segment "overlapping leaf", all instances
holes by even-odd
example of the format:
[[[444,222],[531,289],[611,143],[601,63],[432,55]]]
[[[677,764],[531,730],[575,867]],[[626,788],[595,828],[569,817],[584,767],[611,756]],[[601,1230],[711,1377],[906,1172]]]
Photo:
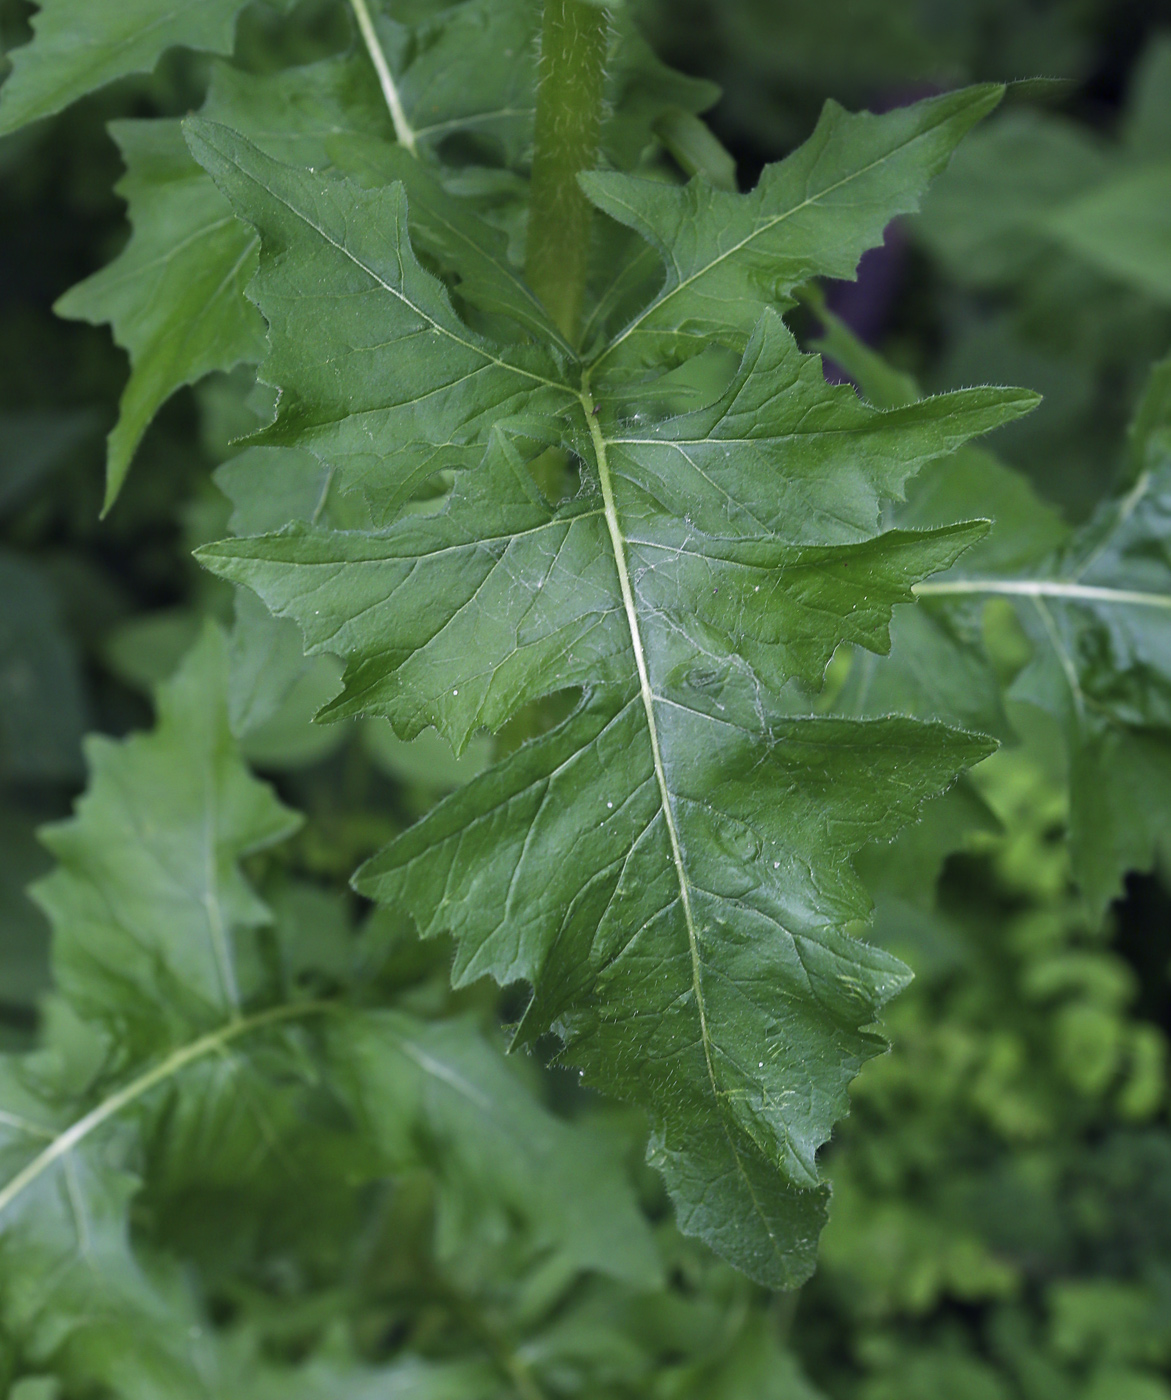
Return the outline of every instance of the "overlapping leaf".
[[[900,523],[922,528],[965,511],[986,513],[996,521],[993,532],[945,578],[917,587],[922,605],[896,619],[896,644],[888,661],[859,657],[837,702],[844,713],[882,714],[892,709],[1007,734],[1000,703],[1001,685],[984,650],[980,616],[991,598],[1010,602],[1033,648],[1032,660],[1009,688],[1009,697],[1041,707],[1062,725],[1069,757],[1071,841],[1075,875],[1094,908],[1117,896],[1127,871],[1147,868],[1167,836],[1171,794],[1171,553],[1171,446],[1164,362],[1154,368],[1131,435],[1131,453],[1138,478],[1129,492],[1102,505],[1091,521],[1071,535],[1018,477],[990,458],[969,463],[959,458],[928,473],[896,516]],[[831,324],[832,350],[879,398],[886,387],[840,326]],[[912,400],[914,385],[894,385],[897,402]]]
[[[241,982],[234,940],[269,916],[238,870],[241,857],[288,834],[298,820],[248,774],[232,749],[223,694],[227,666],[223,638],[212,629],[160,698],[160,728],[118,744],[92,739],[86,751],[95,777],[76,818],[45,833],[60,865],[36,890],[54,926],[53,963],[61,999],[50,1017],[45,1048],[25,1060],[8,1058],[0,1071],[0,1310],[4,1323],[35,1352],[54,1352],[75,1329],[127,1312],[148,1320],[165,1311],[165,1292],[145,1272],[130,1248],[127,1212],[140,1151],[135,1120],[118,1116],[158,1085],[248,1028],[239,1017]],[[195,1091],[207,1104],[228,1086],[221,1077]]]
[[[59,866],[36,890],[52,921],[57,985],[40,1051],[0,1061],[0,1335],[16,1341],[28,1359],[90,1386],[99,1380],[126,1395],[219,1396],[254,1372],[207,1330],[201,1302],[184,1288],[164,1253],[130,1237],[130,1210],[146,1184],[151,1214],[173,1233],[191,1206],[228,1191],[259,1219],[302,1210],[303,1181],[312,1181],[316,1210],[353,1224],[356,1185],[419,1171],[433,1176],[441,1209],[438,1255],[476,1284],[472,1243],[515,1268],[552,1265],[561,1279],[599,1270],[642,1289],[659,1285],[659,1260],[616,1151],[589,1130],[552,1117],[484,1032],[467,1019],[429,1024],[403,1012],[362,1012],[331,1004],[324,1060],[333,1103],[323,1122],[313,1123],[298,1050],[272,1031],[327,1009],[297,998],[249,937],[273,917],[241,875],[241,858],[289,834],[298,821],[243,765],[229,729],[229,652],[222,633],[209,626],[174,678],[160,690],[158,727],[121,743],[90,741],[91,785],[74,819],[45,833]],[[278,963],[293,969],[311,944],[297,933],[298,918],[323,921],[318,902],[281,898]],[[334,977],[347,984],[347,931],[334,920],[327,943]],[[463,1395],[475,1365],[444,1372],[453,1395]],[[431,1372],[404,1359],[395,1375],[423,1386]]]
[[[786,1285],[809,1272],[824,1200],[814,1155],[845,1106],[845,1083],[878,1042],[864,1029],[905,974],[850,933],[867,909],[847,856],[868,838],[891,834],[988,744],[940,726],[795,717],[780,695],[791,679],[814,683],[843,639],[884,651],[891,606],[984,533],[979,522],[921,533],[877,532],[879,508],[919,466],[1032,406],[1034,395],[981,389],[882,414],[824,383],[817,360],[802,356],[770,304],[814,272],[839,272],[917,192],[997,93],[980,89],[876,120],[830,116],[813,145],[741,202],[717,207],[710,188],[647,185],[648,221],[676,219],[681,198],[694,204],[691,270],[653,302],[647,355],[668,370],[675,337],[727,295],[723,336],[743,351],[739,370],[711,407],[672,417],[648,397],[633,416],[563,356],[535,345],[493,344],[470,332],[409,251],[401,186],[370,190],[278,165],[223,128],[193,126],[191,147],[263,239],[255,296],[271,327],[264,375],[282,387],[282,412],[268,439],[303,444],[362,487],[377,529],[307,529],[212,547],[203,558],[300,622],[312,647],[347,657],[346,687],[333,713],[386,713],[405,737],[432,723],[461,747],[477,727],[499,728],[522,704],[571,687],[585,698],[567,722],[468,785],[364,869],[360,889],[412,912],[424,933],[455,933],[457,979],[528,980],[534,993],[519,1034],[528,1041],[555,1027],[587,1080],[649,1109],[654,1148],[684,1224],[763,1281]],[[525,463],[545,441],[561,441],[581,462],[582,490],[553,504],[536,489]],[[410,485],[441,464],[465,468],[444,511],[393,520]],[[834,197],[861,210],[844,235],[818,233],[841,225]],[[622,359],[600,350],[605,385]],[[617,187],[618,177],[591,177],[591,189]]]

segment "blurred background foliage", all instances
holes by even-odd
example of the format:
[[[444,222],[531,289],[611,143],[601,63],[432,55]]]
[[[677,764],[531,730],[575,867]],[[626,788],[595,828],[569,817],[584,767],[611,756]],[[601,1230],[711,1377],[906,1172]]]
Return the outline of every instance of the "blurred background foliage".
[[[854,1090],[854,1111],[826,1156],[836,1193],[818,1276],[768,1313],[818,1391],[837,1400],[1171,1400],[1171,1138],[1166,1061],[1171,1022],[1171,897],[1161,874],[1137,874],[1103,921],[1090,916],[1072,883],[1063,839],[1068,807],[1060,748],[1041,713],[1019,704],[1009,714],[1018,738],[945,799],[934,820],[863,862],[879,903],[876,936],[909,961],[918,977],[888,1015],[893,1053],[867,1066]],[[858,284],[829,289],[830,305],[865,340],[930,390],[988,381],[1028,385],[1045,393],[1043,409],[990,443],[1074,523],[1133,472],[1125,434],[1151,363],[1171,345],[1171,6],[1137,0],[642,0],[639,16],[663,58],[724,88],[712,124],[737,161],[742,186],[807,135],[825,98],[876,108],[972,79],[1060,79],[1013,89],[1005,109],[968,141],[924,209],[867,258]],[[232,591],[198,571],[189,550],[227,529],[236,438],[254,423],[249,375],[220,376],[174,398],[148,434],[121,499],[102,521],[103,437],[113,423],[127,363],[104,330],[53,317],[52,303],[116,254],[126,236],[110,118],[184,113],[204,91],[207,63],[178,52],[150,78],[125,82],[0,145],[0,1042],[29,1044],[48,982],[47,927],[22,890],[49,864],[33,832],[67,811],[83,780],[82,733],[122,734],[149,723],[149,687],[171,672],[207,614],[231,621]],[[286,916],[304,920],[308,966],[320,921],[347,917],[336,888],[361,859],[485,759],[475,749],[457,765],[434,735],[405,746],[380,722],[313,729],[308,719],[337,683],[329,661],[302,666],[296,639],[259,669],[247,756],[308,819],[287,857]],[[258,4],[244,16],[237,59],[257,71],[318,56],[350,42],[333,4],[302,0],[287,22]],[[367,933],[394,944],[419,1004],[445,996],[445,956],[413,950],[401,929]],[[752,1292],[727,1278],[706,1293],[711,1338]],[[0,31],[6,50],[27,38],[28,5],[1,0]],[[706,1266],[687,1248],[676,1267],[682,1297]],[[814,1393],[787,1372],[760,1395]]]

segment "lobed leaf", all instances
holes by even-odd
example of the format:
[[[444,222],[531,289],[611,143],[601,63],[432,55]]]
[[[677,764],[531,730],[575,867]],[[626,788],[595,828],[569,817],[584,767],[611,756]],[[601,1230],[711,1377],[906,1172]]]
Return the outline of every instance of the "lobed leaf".
[[[347,657],[346,687],[330,714],[386,713],[405,738],[432,723],[460,749],[478,727],[500,728],[520,706],[567,687],[584,693],[572,717],[455,793],[360,872],[360,890],[412,913],[424,933],[455,933],[457,979],[527,980],[534,992],[518,1036],[530,1042],[553,1028],[590,1083],[647,1107],[655,1130],[652,1158],[663,1169],[682,1224],[773,1287],[807,1276],[825,1203],[814,1156],[844,1107],[847,1081],[879,1043],[865,1028],[906,975],[897,963],[851,936],[868,907],[847,857],[869,839],[891,835],[963,765],[990,751],[988,741],[911,720],[849,721],[796,716],[781,694],[791,680],[814,684],[843,639],[885,651],[890,608],[984,533],[981,522],[921,532],[879,532],[879,509],[921,465],[1034,406],[1033,394],[979,389],[881,413],[829,385],[766,303],[786,281],[827,267],[817,219],[837,221],[832,200],[812,201],[793,244],[777,229],[725,274],[749,289],[733,299],[731,322],[755,309],[737,372],[691,413],[671,413],[674,388],[611,391],[605,348],[583,369],[554,347],[484,339],[461,321],[439,284],[410,254],[402,185],[369,188],[280,166],[222,127],[192,125],[192,148],[263,238],[255,295],[271,327],[265,375],[282,387],[281,414],[265,440],[302,444],[363,493],[372,521],[344,529],[302,526],[207,548],[200,557],[300,623],[311,646]],[[852,235],[860,246],[902,207],[999,91],[988,89],[861,124],[860,157],[831,113],[837,161],[868,201]],[[539,492],[526,465],[546,442],[560,443],[580,463],[581,491],[557,503]],[[461,469],[445,509],[400,516],[407,492],[441,464]],[[416,180],[424,207],[420,235],[443,266],[462,268],[460,247],[425,231],[437,200]],[[803,157],[732,208],[736,217],[792,182]],[[864,172],[877,149],[891,162],[885,184]],[[718,222],[710,207],[694,231],[707,239]]]
[[[1004,89],[990,85],[965,89],[878,116],[850,113],[828,101],[813,136],[784,161],[766,168],[752,194],[738,195],[717,189],[699,177],[682,189],[617,172],[592,172],[579,177],[588,196],[604,213],[635,230],[655,247],[667,270],[661,291],[609,343],[596,349],[596,369],[612,379],[691,356],[713,341],[741,350],[765,305],[788,308],[794,288],[816,276],[852,277],[862,251],[881,242],[885,227],[894,216],[915,209],[931,178],[941,170],[965,133],[998,104]]]
[[[66,293],[54,308],[62,317],[112,325],[116,342],[130,352],[132,371],[120,404],[119,420],[109,438],[105,506],[109,509],[120,490],[143,435],[159,409],[177,389],[216,371],[259,360],[265,344],[263,320],[243,295],[255,271],[258,240],[239,220],[186,150],[179,121],[131,121],[112,124],[111,131],[122,152],[128,172],[117,188],[126,200],[134,230],[128,246],[116,260]]]
[[[53,962],[59,992],[50,1004],[42,1048],[30,1056],[0,1060],[0,1321],[34,1358],[45,1360],[66,1345],[78,1349],[127,1327],[143,1330],[139,1354],[143,1368],[181,1376],[189,1357],[190,1305],[168,1312],[176,1298],[165,1276],[146,1267],[131,1245],[128,1211],[139,1184],[142,1145],[141,1107],[183,1071],[274,1016],[242,1018],[239,1007],[247,959],[239,957],[238,937],[270,917],[238,869],[242,857],[289,834],[299,820],[248,774],[231,745],[225,702],[226,653],[223,635],[210,626],[176,677],[161,690],[159,728],[119,743],[94,738],[86,745],[93,781],[74,818],[42,833],[59,864],[34,890],[53,925]],[[248,1074],[231,1063],[191,1087],[200,1113],[227,1121],[219,1106],[236,1101]]]

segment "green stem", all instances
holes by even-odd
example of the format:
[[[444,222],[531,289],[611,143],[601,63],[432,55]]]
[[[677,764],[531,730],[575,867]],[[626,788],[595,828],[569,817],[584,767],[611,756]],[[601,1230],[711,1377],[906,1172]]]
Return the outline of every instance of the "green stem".
[[[412,155],[417,154],[415,134],[408,120],[396,85],[365,0],[351,0],[351,5],[362,37],[376,72],[382,92],[391,116],[397,139]]]
[[[605,64],[609,38],[609,17],[605,8],[588,0],[545,0],[536,112],[532,184],[525,272],[530,286],[540,296],[556,325],[570,342],[575,344],[588,269],[591,207],[577,181],[578,174],[596,166],[601,126]]]

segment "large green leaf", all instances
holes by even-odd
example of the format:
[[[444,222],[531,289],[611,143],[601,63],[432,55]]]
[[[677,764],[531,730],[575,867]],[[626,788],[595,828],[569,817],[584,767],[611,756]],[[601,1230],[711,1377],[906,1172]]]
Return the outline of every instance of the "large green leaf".
[[[282,388],[280,417],[266,440],[305,445],[363,492],[376,528],[304,528],[212,546],[201,557],[299,621],[311,646],[347,657],[346,687],[332,713],[386,713],[405,738],[432,723],[460,748],[478,727],[500,728],[521,705],[567,687],[585,694],[572,717],[450,798],[364,870],[359,888],[412,913],[424,932],[456,934],[456,979],[527,980],[534,990],[519,1036],[529,1042],[554,1028],[589,1082],[647,1107],[656,1129],[652,1156],[664,1171],[682,1223],[766,1283],[789,1284],[808,1274],[825,1199],[814,1156],[845,1106],[845,1083],[879,1043],[865,1028],[905,974],[852,935],[867,906],[847,857],[869,838],[892,834],[989,744],[937,725],[802,718],[781,695],[791,680],[814,684],[842,640],[885,651],[890,608],[984,533],[979,522],[918,533],[878,531],[879,509],[922,464],[1032,407],[1035,395],[979,389],[881,413],[826,382],[767,305],[813,272],[843,272],[917,192],[999,91],[985,88],[878,119],[829,115],[810,148],[743,198],[648,184],[648,207],[696,197],[694,289],[656,297],[666,335],[647,338],[661,369],[670,368],[676,330],[731,287],[723,335],[744,352],[738,371],[707,407],[671,417],[671,387],[641,397],[633,414],[570,360],[538,345],[493,343],[470,331],[410,251],[402,186],[368,189],[276,163],[224,128],[192,123],[191,147],[263,239],[255,296],[271,327],[265,376]],[[580,462],[581,491],[557,504],[537,490],[526,464],[545,442],[560,442]],[[465,468],[445,509],[396,519],[407,491],[441,464]],[[792,222],[797,171],[831,179]],[[841,241],[835,199],[861,211]],[[761,232],[746,253],[727,231]],[[603,385],[617,372],[602,348]]]
[[[13,53],[13,70],[0,95],[0,135],[56,112],[88,93],[126,75],[152,71],[164,51],[178,45],[220,53],[231,52],[236,16],[248,0],[119,0],[115,3],[93,3],[89,0],[43,0],[33,21],[34,39]]]
[[[943,568],[984,532],[981,524],[925,534],[874,534],[879,504],[919,466],[1034,402],[1014,391],[970,390],[886,414],[865,408],[848,389],[826,386],[815,358],[801,356],[779,317],[767,312],[736,379],[713,408],[603,438],[628,563],[664,663],[721,666],[719,658],[738,656],[766,683],[779,688],[793,675],[815,684],[836,643],[847,638],[883,650],[890,606],[908,597],[913,578]],[[312,648],[347,657],[346,687],[331,713],[387,713],[406,738],[435,723],[461,748],[476,727],[499,728],[524,700],[568,686],[633,683],[636,670],[605,490],[598,479],[573,500],[553,507],[536,490],[516,449],[499,433],[482,468],[464,477],[445,512],[411,518],[385,530],[300,530],[213,546],[201,555],[226,575],[257,589],[276,613],[295,616]],[[853,459],[826,471],[843,433],[850,436]]]

